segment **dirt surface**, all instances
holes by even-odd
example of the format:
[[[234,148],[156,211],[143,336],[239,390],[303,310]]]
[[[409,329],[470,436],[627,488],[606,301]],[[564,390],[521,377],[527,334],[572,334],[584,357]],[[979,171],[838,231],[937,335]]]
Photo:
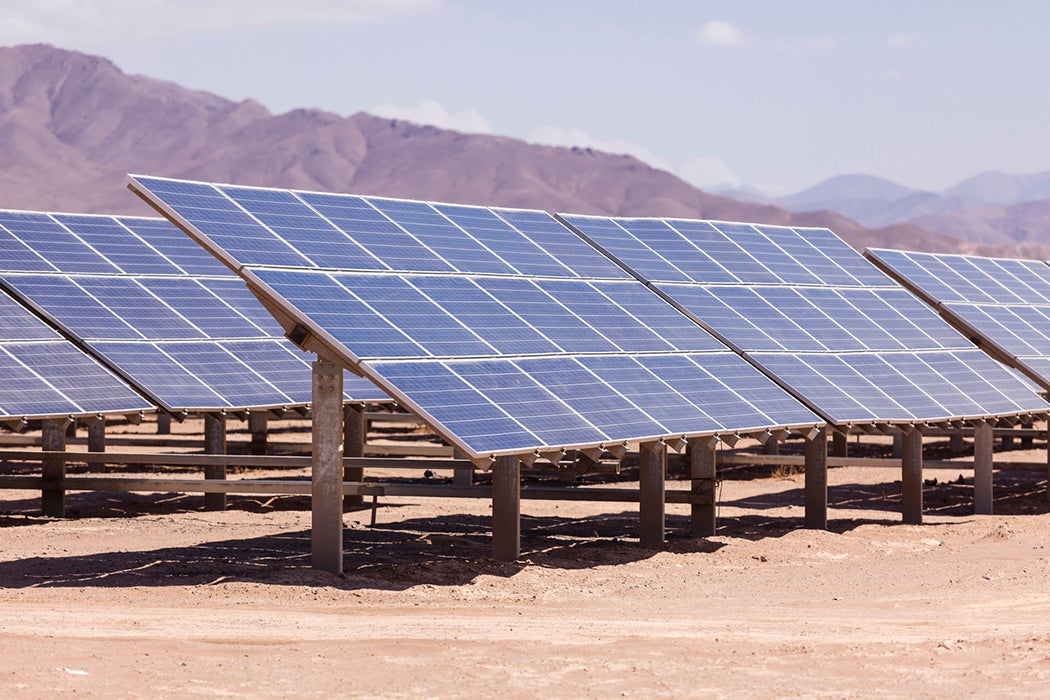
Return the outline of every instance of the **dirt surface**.
[[[802,477],[795,475],[722,481],[719,536],[690,540],[686,506],[669,506],[669,540],[660,552],[638,546],[636,508],[614,504],[524,501],[523,558],[510,565],[489,559],[487,500],[388,499],[381,502],[374,528],[367,508],[346,514],[345,578],[309,569],[309,504],[302,498],[234,498],[225,512],[202,512],[200,496],[70,494],[68,520],[42,519],[34,493],[0,491],[0,692],[3,698],[86,697],[419,697],[586,698],[629,697],[1044,697],[1050,685],[1050,528],[1043,473],[998,473],[996,516],[972,516],[970,471],[928,473],[926,524],[900,525],[898,471],[883,469],[832,468],[830,531],[802,531]],[[1011,459],[1046,460],[1046,450],[1009,453]]]

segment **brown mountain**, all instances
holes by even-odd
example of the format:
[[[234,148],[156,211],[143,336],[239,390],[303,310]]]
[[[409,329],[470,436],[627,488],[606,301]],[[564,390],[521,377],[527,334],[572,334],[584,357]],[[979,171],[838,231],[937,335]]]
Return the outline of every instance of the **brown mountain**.
[[[872,245],[940,251],[973,250],[961,240],[906,224],[871,230],[832,212],[790,213],[773,205],[753,204],[704,193],[667,172],[651,168],[634,158],[582,149],[540,146],[505,137],[466,134],[358,113],[348,118],[317,110],[298,110],[276,116],[252,100],[238,102],[145,77],[126,75],[108,60],[42,45],[0,48],[0,207],[114,213],[147,213],[149,209],[126,191],[123,178],[127,172],[265,185],[625,216],[662,215],[830,227],[858,247]]]
[[[948,214],[924,216],[911,220],[914,224],[933,230],[960,237],[989,246],[1011,247],[1022,253],[1028,253],[1029,257],[1050,257],[1045,253],[1050,246],[1050,198],[1004,205],[991,205],[966,209]]]

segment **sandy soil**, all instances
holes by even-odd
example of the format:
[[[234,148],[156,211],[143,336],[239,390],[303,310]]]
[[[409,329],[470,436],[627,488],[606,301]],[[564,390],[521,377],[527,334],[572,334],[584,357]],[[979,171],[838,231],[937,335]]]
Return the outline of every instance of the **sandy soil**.
[[[971,516],[969,471],[938,472],[927,490],[926,525],[902,526],[893,470],[844,468],[830,470],[831,531],[803,531],[800,476],[722,481],[719,535],[698,541],[688,538],[685,506],[669,506],[669,543],[659,552],[637,545],[635,509],[605,503],[523,502],[524,557],[513,565],[488,558],[488,502],[480,500],[385,499],[372,528],[367,510],[347,513],[345,579],[308,569],[309,510],[305,498],[233,499],[227,512],[202,512],[200,496],[71,494],[69,519],[51,520],[34,515],[39,502],[28,493],[0,492],[0,696],[5,698],[84,697],[385,697],[605,698],[610,697],[1043,697],[1050,686],[1050,532],[1044,474],[997,474],[997,516]],[[1016,459],[1046,459],[1046,450],[1010,453]]]

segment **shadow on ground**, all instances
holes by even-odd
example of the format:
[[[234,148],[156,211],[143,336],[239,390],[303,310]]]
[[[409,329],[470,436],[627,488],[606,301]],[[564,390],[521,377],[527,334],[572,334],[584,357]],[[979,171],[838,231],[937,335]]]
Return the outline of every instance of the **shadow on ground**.
[[[638,518],[636,508],[584,517],[522,516],[522,558],[510,564],[491,559],[490,520],[487,516],[461,514],[430,518],[398,519],[399,508],[416,502],[386,498],[380,505],[378,525],[368,527],[369,507],[356,508],[345,515],[344,560],[345,578],[310,569],[310,531],[283,531],[251,539],[233,539],[145,551],[114,551],[88,555],[31,557],[0,563],[0,588],[106,586],[110,587],[205,585],[230,581],[288,585],[327,586],[343,589],[400,590],[422,584],[457,586],[483,575],[509,577],[526,567],[581,569],[624,564],[652,557],[655,551],[637,544]],[[687,515],[667,515],[668,538],[663,550],[679,553],[711,554],[726,545],[722,537],[760,540],[784,536],[802,527],[804,489],[800,486],[721,503],[722,507],[742,508],[750,512],[720,519],[717,539],[691,538]],[[179,494],[119,494],[94,492],[70,494],[67,506],[71,518],[130,518],[200,510],[202,497]],[[828,491],[833,512],[828,529],[839,534],[870,523],[893,524],[889,514],[901,512],[899,484],[838,484]],[[1047,513],[1046,479],[1038,473],[997,473],[995,512],[1001,514]],[[972,480],[958,478],[946,481],[930,479],[924,490],[926,513],[961,517],[972,514]],[[228,508],[257,513],[310,510],[308,497],[273,497],[230,497]],[[46,526],[48,519],[39,516],[39,498],[3,502],[0,527]],[[772,514],[773,509],[786,509],[793,515]],[[870,513],[888,513],[887,517],[871,517]]]

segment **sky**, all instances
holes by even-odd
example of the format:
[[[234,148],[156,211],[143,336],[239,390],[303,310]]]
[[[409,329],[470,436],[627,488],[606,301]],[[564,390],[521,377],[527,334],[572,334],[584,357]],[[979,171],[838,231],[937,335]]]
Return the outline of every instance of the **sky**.
[[[776,195],[798,191],[834,175],[865,172],[920,189],[941,190],[977,173],[993,170],[1016,174],[1050,171],[1050,1],[853,0],[849,1],[547,0],[0,0],[0,46],[43,43],[107,57],[129,74],[142,74],[237,100],[253,98],[277,114],[297,108],[317,108],[347,116],[362,111],[464,131],[508,136],[538,143],[579,146],[633,155],[703,188],[746,185]]]

